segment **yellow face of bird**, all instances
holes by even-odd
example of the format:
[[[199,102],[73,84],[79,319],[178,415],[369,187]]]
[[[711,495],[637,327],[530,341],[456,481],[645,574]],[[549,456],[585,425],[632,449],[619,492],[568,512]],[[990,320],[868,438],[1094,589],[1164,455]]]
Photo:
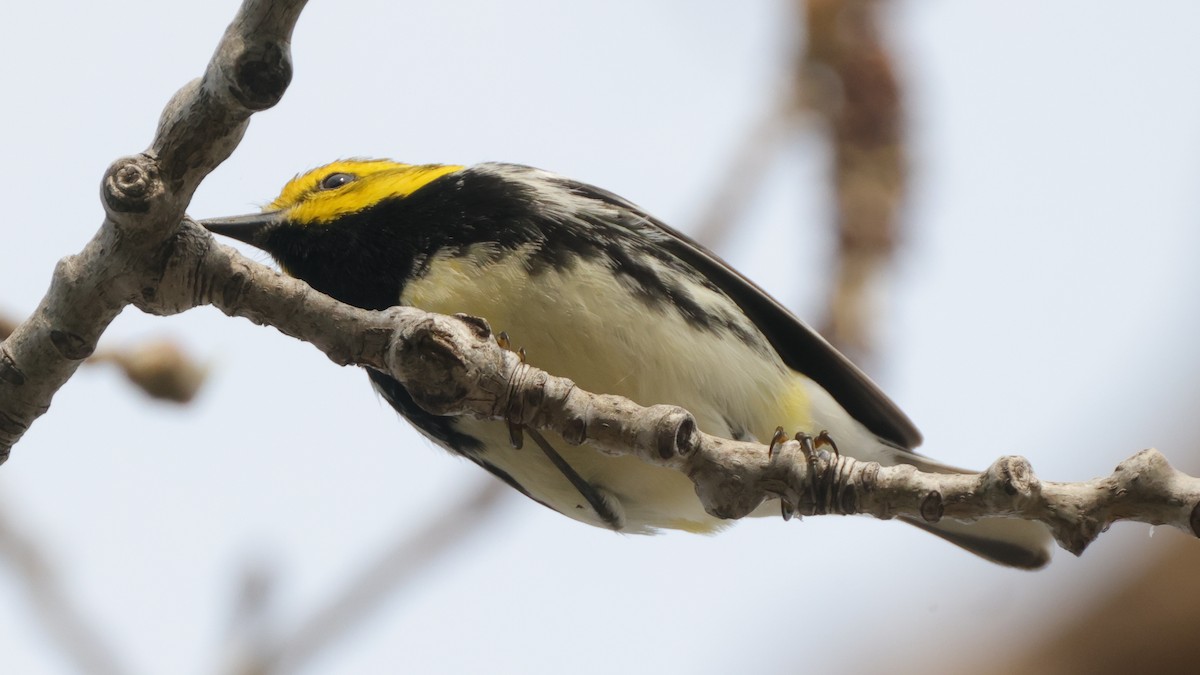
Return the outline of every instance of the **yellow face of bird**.
[[[409,165],[386,160],[342,160],[318,168],[298,176],[287,183],[277,198],[263,210],[269,212],[279,212],[289,221],[296,224],[325,224],[344,216],[361,211],[386,199],[408,196],[439,177],[461,170],[464,166],[452,165]]]

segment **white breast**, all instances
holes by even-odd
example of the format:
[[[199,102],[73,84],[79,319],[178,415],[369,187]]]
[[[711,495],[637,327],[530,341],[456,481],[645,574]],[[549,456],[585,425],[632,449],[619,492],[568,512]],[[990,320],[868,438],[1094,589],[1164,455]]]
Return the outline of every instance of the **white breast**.
[[[600,261],[578,259],[569,270],[546,269],[532,278],[525,268],[526,250],[498,256],[484,244],[462,256],[442,255],[430,261],[427,274],[404,289],[402,303],[441,313],[463,312],[487,318],[494,332],[507,331],[514,347],[524,347],[530,363],[557,375],[568,377],[588,391],[622,395],[644,405],[667,403],[681,405],[695,415],[701,429],[715,435],[768,438],[778,424],[792,430],[809,428],[806,382],[770,353],[771,358],[720,329],[697,329],[668,304],[653,308],[633,296]],[[665,527],[709,531],[721,523],[705,514],[687,477],[628,457],[617,458],[548,438],[579,474],[621,504],[625,530],[637,532]],[[535,497],[569,516],[597,525],[597,518],[580,494],[531,442],[518,451],[509,446],[507,428],[501,423],[463,418],[456,427],[486,443],[486,459],[511,475]],[[702,306],[732,306],[724,295],[699,287],[692,294]]]

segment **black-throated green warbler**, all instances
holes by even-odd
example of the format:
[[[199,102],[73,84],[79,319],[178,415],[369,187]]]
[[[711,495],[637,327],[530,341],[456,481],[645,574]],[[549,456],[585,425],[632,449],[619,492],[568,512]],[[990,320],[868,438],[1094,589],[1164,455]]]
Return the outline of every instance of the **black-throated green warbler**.
[[[907,463],[926,471],[957,471],[911,452],[922,438],[908,418],[856,367],[768,295],[707,250],[613,193],[532,168],[497,163],[466,167],[352,160],[336,162],[294,178],[261,214],[203,221],[209,230],[252,244],[273,256],[285,271],[340,301],[371,310],[406,304],[438,313],[465,313],[482,317],[526,351],[530,363],[593,392],[623,395],[644,405],[667,403],[689,409],[704,432],[729,438],[767,442],[778,425],[789,431],[829,432],[843,454],[884,464]],[[475,462],[536,501],[576,520],[625,532],[650,532],[663,527],[709,533],[725,522],[706,514],[687,476],[628,457],[616,457],[549,438],[554,451],[515,449],[504,422],[432,415],[418,407],[401,384],[381,372],[369,371],[371,382],[390,404],[431,440]],[[997,518],[974,523],[916,524],[990,560],[1019,567],[1037,567],[1048,561],[1048,533],[1041,524]],[[779,514],[779,505],[764,505],[755,514]]]

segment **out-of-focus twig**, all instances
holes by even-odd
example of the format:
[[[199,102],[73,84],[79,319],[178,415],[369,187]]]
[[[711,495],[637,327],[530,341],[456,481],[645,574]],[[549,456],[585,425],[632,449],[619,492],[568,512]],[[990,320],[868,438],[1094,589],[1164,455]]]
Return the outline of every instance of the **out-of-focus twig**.
[[[323,650],[357,626],[396,592],[405,588],[418,573],[431,567],[434,561],[467,540],[470,535],[482,532],[496,510],[495,505],[511,491],[498,480],[487,480],[479,489],[426,522],[418,533],[406,536],[396,542],[379,558],[368,565],[350,580],[333,600],[299,625],[292,633],[281,638],[274,644],[244,647],[245,658],[231,671],[237,675],[275,675],[298,672]],[[255,612],[262,613],[266,610],[259,607]]]
[[[879,0],[797,0],[807,28],[806,44],[797,66],[799,104],[825,121],[830,131],[833,153],[839,251],[837,275],[827,305],[823,334],[834,343],[851,354],[869,351],[870,292],[873,280],[892,255],[898,235],[899,212],[906,185],[906,150],[904,146],[902,96],[888,50],[881,37],[879,16],[884,3]]]
[[[1114,675],[1137,672],[1150,673],[1195,673],[1200,666],[1200,644],[1195,635],[1200,622],[1200,549],[1193,542],[1168,532],[1163,535],[1173,540],[1169,546],[1146,546],[1157,550],[1157,557],[1141,573],[1129,578],[1113,579],[1102,585],[1105,593],[1075,618],[1044,630],[1042,643],[1026,650],[1011,650],[1010,659],[984,662],[963,659],[960,665],[973,671],[987,673],[1022,673],[1032,675]]]
[[[719,249],[733,232],[738,219],[762,182],[782,142],[792,134],[797,121],[794,108],[788,99],[771,108],[767,115],[754,126],[744,139],[694,231],[694,238],[711,249]]]
[[[100,350],[87,360],[91,364],[110,362],[119,367],[127,379],[152,398],[180,404],[190,403],[208,376],[208,368],[190,358],[177,343],[164,339],[146,342],[135,346],[117,350]]]
[[[216,672],[240,675],[265,675],[268,663],[265,651],[274,641],[273,608],[277,577],[271,568],[259,561],[250,561],[243,570],[238,581],[232,617],[224,651],[225,660]]]
[[[39,618],[44,629],[61,649],[62,654],[70,660],[78,672],[93,675],[121,675],[127,671],[120,666],[114,653],[105,643],[94,626],[90,625],[79,608],[72,604],[56,576],[55,571],[44,553],[33,538],[18,530],[7,518],[6,510],[0,507],[0,560],[8,561],[26,593],[31,607]]]
[[[766,117],[747,135],[696,231],[697,240],[716,249],[735,228],[737,219],[770,166],[770,162],[792,136],[815,129],[826,130],[831,146],[834,217],[838,246],[834,274],[821,327],[824,336],[853,357],[864,358],[870,351],[871,296],[875,279],[890,259],[899,235],[901,205],[906,185],[906,157],[901,90],[878,26],[882,0],[795,0],[797,21],[805,28],[795,34],[803,40],[798,44],[787,97],[773,107]]]
[[[117,366],[130,382],[152,398],[175,403],[186,404],[193,400],[207,377],[208,368],[192,359],[178,344],[170,340],[160,339],[121,349],[99,350],[85,360],[84,365],[111,363]],[[16,327],[16,322],[0,314],[0,340],[5,339]]]

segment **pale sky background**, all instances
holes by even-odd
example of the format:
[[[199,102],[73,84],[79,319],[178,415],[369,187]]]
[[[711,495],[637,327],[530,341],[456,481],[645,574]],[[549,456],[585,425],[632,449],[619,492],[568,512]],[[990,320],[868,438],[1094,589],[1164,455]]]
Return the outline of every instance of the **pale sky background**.
[[[1003,453],[1025,454],[1045,479],[1078,480],[1100,475],[1140,448],[1157,445],[1182,469],[1198,474],[1200,252],[1200,3],[1045,2],[912,0],[895,4],[887,27],[907,93],[914,164],[905,236],[880,317],[875,375],[925,432],[924,452],[955,464],[981,468]],[[63,583],[131,673],[216,673],[226,657],[237,577],[251,564],[276,573],[276,628],[285,632],[400,536],[489,478],[424,442],[375,397],[361,371],[334,366],[310,346],[207,308],[164,320],[129,310],[106,333],[109,346],[171,335],[214,369],[209,385],[189,408],[149,402],[107,368],[84,369],[64,388],[0,470],[0,510],[45,546]],[[1177,533],[1137,525],[1116,526],[1079,560],[1061,551],[1047,570],[1032,575],[990,565],[904,525],[851,517],[743,523],[718,536],[630,537],[588,528],[514,495],[486,520],[488,529],[420,576],[303,673],[729,673],[854,672],[885,662],[896,672],[946,673],[955,656],[991,657],[1083,606]],[[415,162],[515,161],[556,171],[618,191],[683,230],[695,226],[747,129],[769,109],[784,81],[793,23],[789,2],[312,1],[296,29],[294,83],[279,107],[256,116],[240,148],[201,188],[189,212],[197,217],[244,213],[271,199],[291,175],[342,156],[384,156]],[[1,135],[0,311],[23,316],[36,306],[58,258],[81,249],[103,218],[96,187],[111,160],[144,149],[169,95],[201,71],[238,3],[145,1],[8,3],[0,28]],[[824,148],[810,136],[782,152],[727,257],[798,312],[815,320],[830,261]],[[0,554],[0,670],[6,673],[73,673],[41,629],[8,560]]]

